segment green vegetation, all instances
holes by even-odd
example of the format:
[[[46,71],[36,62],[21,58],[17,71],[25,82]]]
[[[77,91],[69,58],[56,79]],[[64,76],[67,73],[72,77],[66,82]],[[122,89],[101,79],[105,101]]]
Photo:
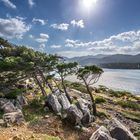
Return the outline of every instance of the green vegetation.
[[[123,111],[122,114],[127,118],[137,122],[140,122],[140,112],[132,111]]]
[[[108,92],[109,92],[109,93],[112,97],[116,97],[119,98],[124,96],[131,97],[131,93],[130,93],[126,91],[115,91],[110,89]]]
[[[108,115],[104,112],[98,111],[97,114],[98,117],[101,118],[108,118]]]
[[[36,99],[38,98],[34,99],[29,103],[29,105],[24,107],[23,109],[23,113],[26,121],[31,123],[35,123],[39,121],[41,117],[45,115],[46,113],[44,110],[43,103],[41,102],[44,102],[40,99]]]
[[[97,104],[105,103],[106,101],[106,99],[100,96],[96,96],[95,101],[96,105]]]
[[[137,103],[133,101],[127,100],[129,101],[124,101],[120,100],[115,103],[117,104],[124,108],[130,108],[131,109],[140,111],[140,104]]]
[[[38,139],[43,140],[61,140],[59,139],[61,138],[52,136],[45,134],[41,134],[43,135],[36,135],[34,139],[34,136],[33,138],[29,138],[29,140],[34,140]]]

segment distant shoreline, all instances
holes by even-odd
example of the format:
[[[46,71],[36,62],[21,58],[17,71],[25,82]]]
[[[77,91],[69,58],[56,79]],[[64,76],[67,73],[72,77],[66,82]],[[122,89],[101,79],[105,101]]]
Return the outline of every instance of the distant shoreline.
[[[104,85],[104,86],[109,88],[113,90],[124,91],[130,92],[134,95],[140,95],[139,78],[140,80],[140,70],[135,70],[129,69],[131,70],[125,69],[110,69],[106,68],[102,70],[104,70],[104,72],[99,81],[94,85],[92,86],[94,87],[98,87],[100,85]],[[77,77],[73,75],[66,77],[66,80],[73,82],[78,82],[80,81],[76,78]]]

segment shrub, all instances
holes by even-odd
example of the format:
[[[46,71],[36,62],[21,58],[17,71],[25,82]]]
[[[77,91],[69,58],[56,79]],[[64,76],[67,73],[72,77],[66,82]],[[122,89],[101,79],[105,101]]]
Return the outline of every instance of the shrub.
[[[4,98],[4,93],[0,92],[0,98]]]
[[[110,95],[116,97],[130,96],[128,97],[132,96],[130,95],[132,94],[126,91],[115,91],[110,89],[109,92]]]
[[[98,95],[95,99],[95,102],[96,104],[105,103],[106,101],[103,97],[99,96]]]
[[[23,89],[15,89],[13,90],[9,91],[11,92],[5,93],[4,97],[8,99],[16,99],[18,95],[19,95],[25,90]]]
[[[103,117],[108,118],[108,115],[104,112],[97,112],[97,116],[100,118],[105,118]]]
[[[140,104],[137,103],[129,100],[128,101],[124,101],[120,100],[121,101],[117,101],[116,103],[124,108],[130,108],[134,110],[139,110],[140,112]]]

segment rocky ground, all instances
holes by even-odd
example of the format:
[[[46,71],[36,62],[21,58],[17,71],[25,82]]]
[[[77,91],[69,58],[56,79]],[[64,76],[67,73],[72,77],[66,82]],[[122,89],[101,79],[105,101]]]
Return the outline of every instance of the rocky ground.
[[[95,121],[90,122],[92,117],[89,113],[89,119],[87,116],[85,121],[89,124],[88,125],[78,124],[82,122],[83,117],[77,116],[77,114],[80,114],[79,110],[75,116],[76,124],[74,125],[64,118],[65,113],[60,113],[61,107],[59,105],[51,110],[47,108],[44,108],[44,99],[41,98],[39,93],[34,96],[34,94],[29,93],[24,96],[26,97],[22,99],[20,95],[17,99],[19,100],[9,102],[9,100],[1,99],[0,103],[1,107],[7,114],[4,119],[4,123],[2,119],[2,115],[0,115],[0,140],[44,140],[90,140],[104,140],[103,138],[107,137],[107,140],[113,140],[112,136],[117,139],[117,137],[115,137],[113,132],[117,131],[119,133],[125,132],[125,138],[129,140],[135,140],[136,139],[133,134],[140,140],[140,108],[139,104],[140,102],[140,98],[132,95],[126,92],[116,92],[108,89],[104,87],[100,87],[99,89],[93,89],[93,96],[95,96],[97,105],[97,109],[98,113]],[[75,106],[81,97],[88,102],[89,97],[86,93],[82,93],[86,90],[82,87],[78,86],[68,85],[69,89],[69,93],[72,97],[74,106]],[[68,103],[62,106],[64,110],[64,108],[70,108],[71,105]],[[55,103],[57,97],[50,97],[51,102]],[[66,97],[62,97],[59,101],[61,101]],[[76,110],[72,108],[71,110],[73,114],[73,110]],[[53,105],[50,103],[51,107]]]

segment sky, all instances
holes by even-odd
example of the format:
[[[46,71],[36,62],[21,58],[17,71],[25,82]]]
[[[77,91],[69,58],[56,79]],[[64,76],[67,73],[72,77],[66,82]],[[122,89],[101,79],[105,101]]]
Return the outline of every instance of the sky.
[[[59,55],[67,57],[71,57],[91,55],[104,54],[130,54],[134,55],[140,53],[140,0],[0,0],[0,37],[7,39],[14,44],[23,45],[34,49],[40,51],[53,54],[57,53]]]

